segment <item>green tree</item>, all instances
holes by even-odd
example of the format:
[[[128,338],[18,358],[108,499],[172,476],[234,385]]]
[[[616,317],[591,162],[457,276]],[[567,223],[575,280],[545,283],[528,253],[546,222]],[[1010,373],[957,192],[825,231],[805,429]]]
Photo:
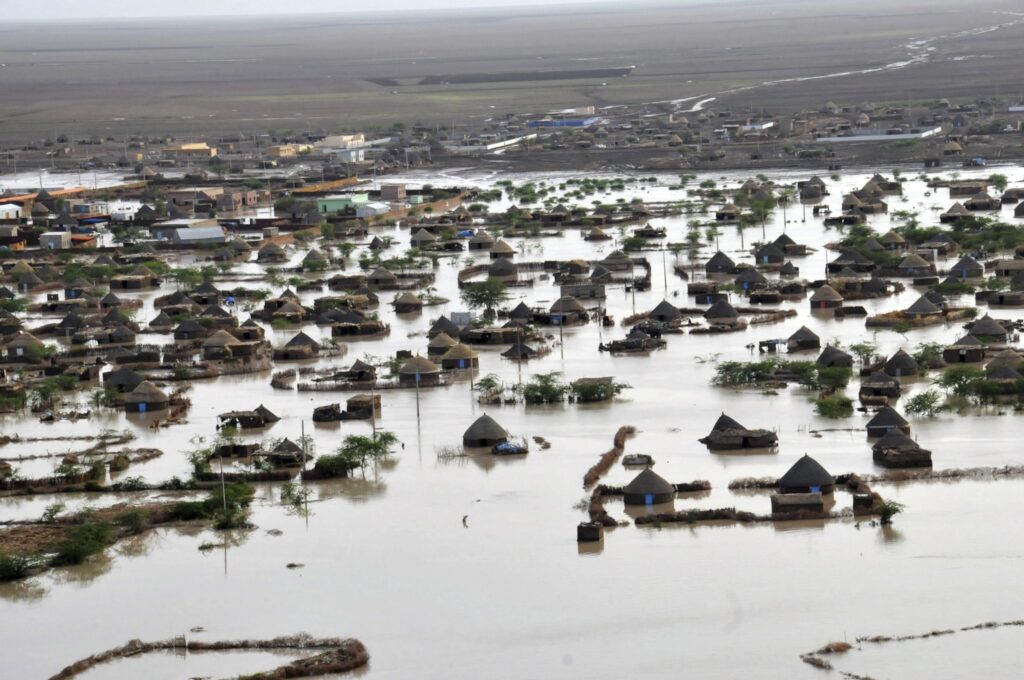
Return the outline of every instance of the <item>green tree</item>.
[[[360,435],[352,435],[346,436],[343,442],[336,452],[337,456],[355,467],[364,468],[369,464],[383,459],[390,455],[392,448],[399,440],[392,432],[379,431],[374,435],[370,436]]]
[[[508,300],[508,295],[506,285],[498,279],[490,279],[480,282],[467,284],[460,292],[460,296],[463,302],[472,309],[483,309],[485,317],[493,317],[495,307]]]

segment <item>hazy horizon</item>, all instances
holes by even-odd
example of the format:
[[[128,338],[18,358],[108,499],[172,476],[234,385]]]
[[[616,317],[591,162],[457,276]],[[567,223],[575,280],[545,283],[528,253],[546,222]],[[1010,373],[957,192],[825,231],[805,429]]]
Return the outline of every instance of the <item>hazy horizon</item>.
[[[120,0],[53,0],[44,5],[23,7],[15,20],[56,22],[74,20],[108,20],[243,16],[278,16],[282,17],[321,14],[378,14],[382,12],[404,11],[420,13],[426,11],[534,8],[547,8],[568,5],[595,5],[606,4],[608,0],[557,0],[553,3],[548,0],[425,0],[379,0],[370,6],[358,5],[340,5],[332,0],[295,0],[285,5],[276,0],[178,0],[174,3],[125,4]]]

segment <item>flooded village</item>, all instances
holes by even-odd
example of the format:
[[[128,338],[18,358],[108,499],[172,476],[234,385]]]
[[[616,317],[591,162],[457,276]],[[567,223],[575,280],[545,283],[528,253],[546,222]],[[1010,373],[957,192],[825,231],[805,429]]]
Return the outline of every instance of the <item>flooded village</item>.
[[[553,677],[850,678],[1014,677],[1022,631],[1016,514],[1024,508],[1024,463],[1018,450],[1024,396],[1024,191],[1022,107],[996,97],[934,97],[903,102],[830,101],[789,111],[730,105],[723,94],[666,101],[511,113],[447,126],[415,121],[357,130],[314,127],[232,134],[55,133],[0,147],[0,639],[8,650],[2,677],[59,679],[361,677]]]

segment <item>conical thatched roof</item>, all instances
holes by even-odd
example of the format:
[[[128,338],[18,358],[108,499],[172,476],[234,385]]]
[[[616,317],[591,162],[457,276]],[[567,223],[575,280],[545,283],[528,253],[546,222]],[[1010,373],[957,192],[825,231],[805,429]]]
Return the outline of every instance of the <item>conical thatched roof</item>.
[[[801,326],[798,330],[793,333],[787,340],[793,342],[802,341],[820,341],[819,336],[805,326]]]
[[[716,432],[728,430],[741,430],[746,429],[734,419],[722,413],[714,424],[711,431]]]
[[[996,362],[986,367],[986,379],[998,381],[1014,381],[1021,380],[1024,376],[1012,366],[1008,363],[1002,362]]]
[[[572,296],[563,296],[554,302],[549,309],[550,313],[558,314],[581,313],[585,313],[585,307],[578,299]]]
[[[865,426],[869,429],[884,427],[893,428],[903,428],[908,426],[908,422],[891,406],[883,405],[868,422]]]
[[[787,261],[779,268],[779,276],[796,276],[799,274],[799,270],[791,261]]]
[[[483,414],[473,422],[469,428],[464,432],[463,440],[496,440],[507,439],[509,433],[492,418],[488,414]]]
[[[908,253],[899,264],[899,268],[911,268],[926,267],[930,265],[926,260],[916,253]]]
[[[428,332],[428,335],[434,335],[440,333],[451,335],[453,334],[457,335],[461,328],[453,322],[446,316],[442,315],[435,321]]]
[[[826,345],[815,362],[820,365],[828,366],[837,362],[844,363],[852,362],[852,356],[848,353],[832,345]]]
[[[514,343],[507,351],[501,352],[504,358],[520,361],[527,360],[537,355],[537,351],[521,341],[518,337]]]
[[[958,347],[979,347],[984,345],[983,342],[972,334],[968,333],[954,342],[951,346]]]
[[[203,348],[225,347],[240,344],[240,341],[228,332],[226,330],[220,329],[204,340],[202,344]]]
[[[474,235],[469,239],[469,243],[473,245],[490,245],[495,243],[495,239],[488,231],[481,229],[474,233]]]
[[[271,423],[279,421],[279,417],[268,409],[261,403],[253,412],[261,416],[265,423]]]
[[[989,315],[986,314],[972,323],[970,329],[971,334],[980,337],[1004,337],[1008,334],[1005,327]]]
[[[148,324],[150,328],[168,328],[173,326],[173,321],[169,315],[162,311],[158,315],[151,320]]]
[[[923,295],[904,311],[907,313],[917,315],[928,315],[941,314],[942,309],[935,304]]]
[[[891,357],[887,360],[883,366],[883,370],[891,375],[898,370],[902,374],[906,375],[909,372],[915,372],[919,369],[916,359],[901,348]]]
[[[649,468],[647,468],[642,471],[630,482],[623,489],[624,493],[631,495],[653,495],[655,496],[675,493],[675,487],[670,483]]]
[[[724,253],[718,250],[705,264],[705,268],[729,270],[735,268],[735,262]]]
[[[735,284],[742,286],[742,284],[764,284],[768,282],[766,277],[755,269],[751,268],[743,270],[734,280]]]
[[[525,302],[521,301],[516,307],[512,309],[508,316],[512,319],[529,319],[533,317],[533,311],[527,306]]]
[[[117,387],[133,389],[144,381],[143,377],[132,369],[125,367],[121,367],[107,373],[103,377],[104,384]]]
[[[490,251],[492,253],[514,255],[516,252],[513,247],[503,240],[499,239],[491,246]]]
[[[140,383],[130,392],[125,395],[124,400],[127,403],[166,403],[170,400],[167,395],[150,381],[145,380]]]
[[[738,313],[732,305],[725,300],[718,300],[705,311],[703,316],[707,319],[731,318],[738,318]]]
[[[399,373],[403,375],[432,374],[440,372],[440,368],[435,364],[426,358],[419,355],[417,355],[407,360],[399,370]]]
[[[662,318],[669,321],[679,318],[682,316],[681,312],[673,305],[666,300],[662,300],[648,315],[652,318]]]
[[[311,347],[319,350],[320,344],[305,333],[300,331],[285,344],[285,347]]]
[[[805,453],[778,481],[778,487],[783,488],[827,487],[835,484],[834,478],[815,460]]]
[[[442,348],[446,350],[458,344],[458,342],[445,332],[442,331],[432,338],[428,343],[428,348],[435,349]]]
[[[833,288],[829,284],[825,284],[814,291],[810,299],[812,302],[829,301],[843,301],[844,298]]]

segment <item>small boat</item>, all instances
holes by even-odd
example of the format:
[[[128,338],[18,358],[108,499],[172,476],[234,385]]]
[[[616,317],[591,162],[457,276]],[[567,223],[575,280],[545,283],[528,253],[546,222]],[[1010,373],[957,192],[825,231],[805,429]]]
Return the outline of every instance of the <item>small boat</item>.
[[[625,466],[650,466],[654,464],[653,458],[649,455],[645,454],[629,454],[623,457],[622,464]]]

